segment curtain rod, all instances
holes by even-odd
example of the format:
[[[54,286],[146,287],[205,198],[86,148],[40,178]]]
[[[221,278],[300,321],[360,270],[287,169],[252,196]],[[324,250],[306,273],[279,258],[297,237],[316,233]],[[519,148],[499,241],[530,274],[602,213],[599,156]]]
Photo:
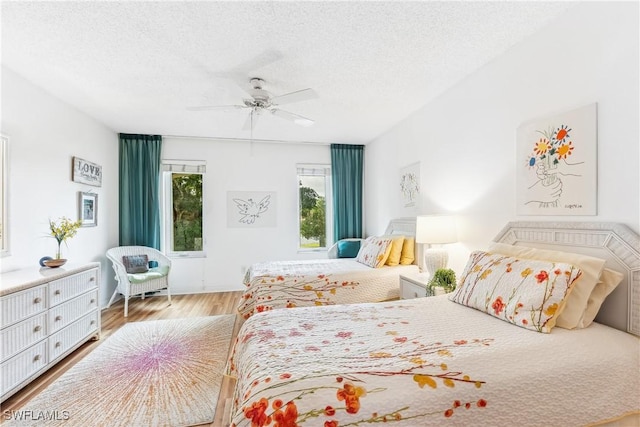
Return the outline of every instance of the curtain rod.
[[[247,143],[256,142],[261,143],[284,144],[311,145],[330,145],[331,143],[326,142],[304,141],[294,141],[274,140],[260,139],[232,138],[214,137],[192,136],[163,135],[162,135],[163,138],[188,139],[203,139],[216,141],[223,142],[221,141],[238,142],[249,142]]]

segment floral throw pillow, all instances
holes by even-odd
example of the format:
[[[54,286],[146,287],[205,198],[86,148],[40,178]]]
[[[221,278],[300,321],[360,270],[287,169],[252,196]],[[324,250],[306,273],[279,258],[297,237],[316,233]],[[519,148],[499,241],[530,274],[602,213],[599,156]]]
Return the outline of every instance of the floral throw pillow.
[[[378,268],[383,266],[390,252],[392,239],[390,238],[376,237],[373,236],[368,238],[363,242],[355,261],[374,268]]]
[[[553,327],[564,306],[567,297],[576,281],[582,274],[580,269],[570,264],[557,262],[523,259],[480,251],[476,251],[471,254],[460,280],[460,286],[448,297],[452,301],[482,311],[492,316],[521,327],[540,332],[549,333]]]

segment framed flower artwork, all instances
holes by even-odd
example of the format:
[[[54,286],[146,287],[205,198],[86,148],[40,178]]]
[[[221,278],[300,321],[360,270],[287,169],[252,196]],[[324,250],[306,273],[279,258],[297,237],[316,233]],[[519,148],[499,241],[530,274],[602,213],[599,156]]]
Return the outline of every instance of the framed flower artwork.
[[[597,108],[596,103],[547,118],[533,120],[523,124],[517,129],[516,198],[518,215],[596,215],[597,211],[597,146]]]

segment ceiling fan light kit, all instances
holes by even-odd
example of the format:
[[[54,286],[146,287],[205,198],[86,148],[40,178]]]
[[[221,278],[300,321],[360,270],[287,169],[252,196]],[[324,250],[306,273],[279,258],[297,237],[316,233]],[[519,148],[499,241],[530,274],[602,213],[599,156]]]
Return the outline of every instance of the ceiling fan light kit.
[[[307,127],[316,123],[312,119],[278,108],[280,105],[304,101],[317,98],[318,96],[314,90],[309,88],[283,94],[276,96],[263,88],[265,81],[259,77],[250,78],[251,89],[246,92],[251,96],[242,100],[242,104],[189,107],[188,110],[195,111],[220,110],[225,111],[236,109],[249,109],[249,115],[243,129],[252,131],[255,125],[256,119],[262,112],[267,111],[274,115],[298,125]]]

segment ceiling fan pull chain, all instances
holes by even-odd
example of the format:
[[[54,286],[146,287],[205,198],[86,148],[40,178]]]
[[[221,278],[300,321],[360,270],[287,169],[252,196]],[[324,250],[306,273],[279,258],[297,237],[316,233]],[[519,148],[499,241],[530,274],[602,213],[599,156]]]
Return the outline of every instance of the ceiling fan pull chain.
[[[250,157],[253,157],[253,146],[254,144],[253,137],[254,119],[253,121],[255,108],[250,111]]]

